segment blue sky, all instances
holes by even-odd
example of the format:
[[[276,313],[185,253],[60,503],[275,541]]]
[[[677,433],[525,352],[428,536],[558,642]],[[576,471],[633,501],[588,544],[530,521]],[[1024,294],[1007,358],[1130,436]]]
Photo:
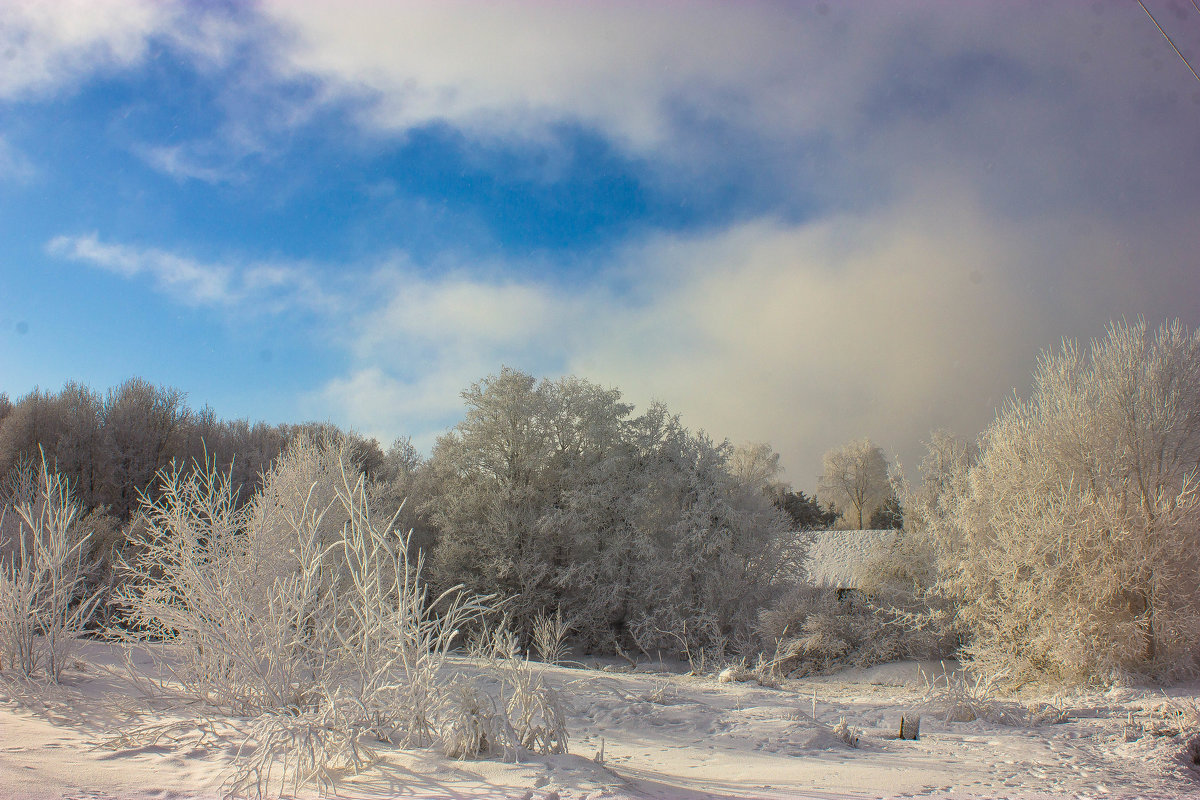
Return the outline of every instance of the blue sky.
[[[134,375],[178,387],[222,416],[272,420],[328,419],[387,440],[406,433],[424,447],[462,414],[459,391],[505,364],[549,376],[571,373],[620,388],[639,406],[657,398],[718,437],[772,442],[797,488],[812,489],[824,449],[867,435],[910,465],[935,426],[974,436],[1013,391],[1024,391],[1037,351],[1066,337],[1091,338],[1120,316],[1199,323],[1200,87],[1137,4],[751,3],[180,3],[125,0],[0,3],[0,389],[13,397],[75,379],[102,390]],[[1193,64],[1200,58],[1200,19],[1186,2],[1147,3]]]

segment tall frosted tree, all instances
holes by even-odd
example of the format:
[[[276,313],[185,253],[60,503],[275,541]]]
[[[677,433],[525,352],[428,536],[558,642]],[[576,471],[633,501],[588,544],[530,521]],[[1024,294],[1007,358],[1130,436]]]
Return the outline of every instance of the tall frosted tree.
[[[873,511],[884,505],[891,496],[887,459],[882,450],[867,439],[860,439],[829,451],[823,456],[823,470],[819,485],[819,495],[824,502],[842,511],[844,517],[856,520],[858,529],[863,529],[864,515],[869,518]]]
[[[1103,677],[1120,670],[1168,677],[1200,670],[1200,335],[1175,321],[1151,333],[1142,322],[1112,324],[1107,335],[1084,348],[1070,342],[1039,359],[1029,400],[1011,402],[982,436],[978,463],[964,471],[961,459],[950,459],[940,499],[926,510],[941,573],[940,593],[958,603],[957,618],[970,637],[970,654],[987,664],[1072,677]]]
[[[732,450],[729,460],[729,467],[731,474],[744,484],[759,487],[765,491],[771,491],[782,485],[777,481],[784,468],[780,465],[780,455],[766,442],[754,442],[741,445]]]
[[[438,442],[425,473],[431,494],[423,505],[438,531],[434,562],[444,583],[464,582],[474,590],[506,595],[515,620],[526,620],[539,610],[561,608],[582,640],[593,646],[676,646],[680,630],[712,641],[749,625],[759,605],[792,562],[783,519],[757,483],[739,480],[730,469],[731,447],[688,430],[659,404],[636,418],[618,392],[572,377],[550,382],[508,368],[463,392],[468,409],[464,420]]]

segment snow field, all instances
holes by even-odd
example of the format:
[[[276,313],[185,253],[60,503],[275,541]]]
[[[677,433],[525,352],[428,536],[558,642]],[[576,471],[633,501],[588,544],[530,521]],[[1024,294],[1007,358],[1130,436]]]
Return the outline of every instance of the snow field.
[[[994,701],[1016,715],[1050,702],[1071,712],[1066,722],[1002,724],[986,721],[944,722],[941,708],[929,697],[925,676],[941,669],[936,663],[901,662],[816,678],[785,681],[782,690],[685,675],[677,664],[636,670],[595,661],[592,668],[535,667],[568,701],[569,754],[520,754],[518,761],[449,759],[434,749],[379,748],[380,760],[357,775],[343,775],[336,785],[337,796],[354,800],[389,797],[593,800],[633,798],[866,798],[881,797],[1031,798],[1185,798],[1200,792],[1197,774],[1180,759],[1183,738],[1168,731],[1172,707],[1200,696],[1200,685],[1177,687],[1168,693],[1136,688],[1051,694],[1032,691]],[[154,744],[113,749],[100,746],[135,717],[140,723],[184,721],[143,698],[119,677],[120,647],[87,642],[57,688],[22,684],[7,673],[0,687],[0,797],[190,800],[217,796],[237,753],[218,728],[206,737],[184,724]],[[921,713],[921,739],[901,742],[894,737],[901,713]],[[842,718],[864,733],[859,747],[853,749],[832,734],[832,727]],[[446,670],[469,674],[476,661],[454,656]],[[316,797],[316,789],[306,788],[298,796]]]

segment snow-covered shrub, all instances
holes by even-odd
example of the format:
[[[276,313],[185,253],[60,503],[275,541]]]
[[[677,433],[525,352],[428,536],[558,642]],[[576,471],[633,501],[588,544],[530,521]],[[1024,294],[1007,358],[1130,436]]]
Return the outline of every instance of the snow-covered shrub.
[[[927,451],[919,466],[921,484],[915,488],[908,483],[901,469],[892,471],[893,493],[900,499],[905,510],[903,529],[890,539],[877,545],[854,570],[854,578],[861,592],[889,617],[903,623],[910,631],[913,655],[946,657],[959,649],[963,632],[956,618],[957,600],[940,590],[940,574],[939,548],[946,521],[951,514],[957,491],[977,457],[977,449],[945,430],[934,431],[926,444]]]
[[[479,752],[493,751],[514,752],[522,748],[544,753],[566,753],[568,738],[565,717],[566,705],[560,694],[544,681],[544,667],[536,667],[532,661],[521,653],[516,635],[510,628],[510,615],[504,614],[497,624],[480,626],[470,649],[472,655],[479,659],[480,672],[475,685],[460,686],[452,696],[448,712],[453,721],[449,747],[461,756],[474,754],[465,747],[476,730],[491,731],[485,738],[489,745]],[[498,694],[494,699],[483,687],[482,682],[492,685]]]
[[[1025,713],[1028,723],[1034,726],[1038,726],[1046,724],[1060,724],[1070,720],[1072,713],[1071,709],[1057,702],[1050,702],[1042,701],[1027,707]]]
[[[878,544],[853,571],[860,605],[888,624],[887,635],[896,637],[897,657],[948,657],[956,651],[961,643],[954,623],[953,606],[931,592],[937,581],[937,558],[930,539],[919,526],[919,517],[915,516],[890,540]]]
[[[503,744],[498,732],[511,731],[511,744],[559,752],[567,740],[555,694],[509,665],[495,668],[513,683],[500,715],[493,714],[483,697],[451,675],[446,663],[459,635],[491,610],[490,598],[453,588],[433,597],[423,577],[423,556],[410,550],[410,540],[373,515],[364,478],[342,460],[345,454],[337,444],[303,442],[281,459],[265,479],[262,494],[246,507],[236,504],[228,478],[209,468],[162,475],[159,495],[145,502],[146,527],[134,544],[138,555],[120,595],[132,624],[122,635],[158,654],[162,670],[169,678],[150,688],[160,695],[201,702],[204,713],[248,718],[243,750],[230,790],[251,791],[292,782],[326,784],[338,770],[358,770],[373,760],[377,741],[404,746],[439,745],[460,756]]]
[[[782,673],[777,652],[774,658],[768,658],[765,654],[760,653],[752,670],[755,681],[761,686],[768,688],[779,689],[782,685],[781,681]]]
[[[924,609],[926,595],[937,579],[936,556],[927,538],[917,533],[911,527],[900,531],[892,538],[875,545],[854,569],[853,573],[858,590],[880,606],[907,612],[918,612]]]
[[[501,690],[508,723],[519,746],[537,753],[558,754],[567,752],[568,736],[564,703],[556,691],[545,682],[542,676],[529,661],[517,658],[499,659],[495,667],[501,679]]]
[[[1007,676],[979,674],[972,678],[961,671],[950,672],[943,662],[941,675],[930,675],[922,673],[926,681],[925,704],[941,713],[945,722],[970,722],[978,720],[1001,724],[1018,724],[1025,721],[1025,717],[1000,701],[996,696],[997,685]]]
[[[636,699],[643,702],[647,702],[659,705],[673,705],[681,702],[679,693],[668,679],[661,678],[656,680],[652,689],[639,695]]]
[[[863,733],[861,729],[850,725],[843,716],[833,727],[832,732],[834,736],[849,746],[855,748],[859,746]]]
[[[717,674],[717,681],[720,683],[735,683],[753,680],[753,676],[752,671],[748,669],[742,664],[727,666]]]
[[[931,594],[953,606],[956,620],[969,640],[965,654],[985,671],[1011,670],[1014,678],[1040,674],[1073,679],[1103,679],[1122,671],[1167,678],[1200,670],[1200,474],[1200,332],[1189,332],[1177,320],[1151,334],[1143,322],[1113,324],[1106,337],[1083,349],[1071,342],[1039,359],[1030,400],[1011,402],[983,434],[977,464],[954,473],[927,521],[927,533],[938,556],[939,579]]]
[[[489,614],[482,617],[476,625],[471,626],[467,644],[467,652],[471,657],[486,661],[507,658],[514,658],[520,655],[519,639],[511,625],[511,615],[506,612],[501,614]]]
[[[464,680],[454,684],[448,691],[444,704],[444,720],[441,738],[443,753],[452,758],[472,758],[482,754],[507,748],[513,737],[508,721],[498,708],[496,702],[489,694],[470,682]]]
[[[161,683],[162,692],[170,685],[194,699],[235,714],[250,715],[278,707],[303,707],[313,684],[301,674],[302,625],[289,624],[288,614],[301,621],[309,616],[294,584],[276,586],[274,603],[253,597],[255,566],[245,558],[245,515],[238,507],[227,480],[211,469],[161,474],[161,493],[143,505],[142,525],[131,528],[131,559],[125,566],[126,578],[115,599],[125,612],[124,627],[112,630],[114,635],[135,642],[170,643],[170,653],[163,653],[162,665],[175,680]],[[314,578],[313,554],[297,530],[297,560],[309,559],[308,578]],[[311,604],[330,603],[314,591],[308,598]],[[320,514],[305,509],[306,519]]]
[[[254,718],[252,763],[259,774],[284,753],[298,759],[288,768],[303,781],[318,780],[329,765],[356,766],[368,761],[371,740],[425,745],[435,738],[434,719],[440,699],[440,670],[460,623],[481,612],[481,600],[460,595],[444,596],[440,614],[435,614],[417,566],[408,564],[405,538],[370,517],[363,481],[341,472],[338,484],[315,482],[307,494],[264,493],[273,506],[238,509],[226,479],[208,469],[162,475],[160,495],[146,505],[148,527],[136,544],[135,578],[121,592],[134,628],[127,634],[165,642],[161,665],[176,681],[158,685],[162,693],[180,692],[216,711]],[[270,477],[291,488],[297,472],[311,472],[311,459],[337,455],[314,450],[280,463]],[[331,509],[346,522],[336,534],[325,523]],[[334,495],[330,505],[318,506],[314,500],[325,492]]]
[[[563,619],[561,609],[557,609],[553,616],[540,612],[534,620],[532,635],[533,650],[537,653],[539,660],[551,664],[557,664],[561,662],[566,653],[566,638],[571,629],[571,624]]]
[[[322,550],[339,541],[350,518],[346,503],[338,501],[347,488],[342,470],[349,470],[353,482],[361,474],[353,465],[351,440],[328,432],[319,432],[314,435],[302,434],[280,455],[272,469],[263,476],[261,488],[245,507],[246,549],[244,560],[254,565],[253,587],[261,592],[272,586],[275,578],[295,574],[297,570],[295,549],[300,530],[315,549]]]
[[[78,520],[78,512],[65,479],[48,469],[44,459],[39,471],[25,470],[9,482],[8,503],[0,509],[0,530],[7,540],[0,543],[0,666],[9,665],[28,677],[41,668],[52,681],[58,681],[79,636],[89,621],[101,596],[88,588],[89,565],[84,560],[91,534]]]
[[[929,654],[930,646],[928,639],[888,611],[878,608],[861,592],[830,587],[801,586],[787,595],[777,604],[759,615],[758,630],[765,650],[775,650],[774,662],[782,675],[820,674],[848,666],[863,666],[910,657],[922,657]]]
[[[763,687],[776,689],[781,688],[781,675],[778,661],[769,659],[763,654],[759,654],[755,666],[751,667],[747,666],[744,661],[726,667],[717,673],[717,682],[722,683],[746,682],[753,681]]]

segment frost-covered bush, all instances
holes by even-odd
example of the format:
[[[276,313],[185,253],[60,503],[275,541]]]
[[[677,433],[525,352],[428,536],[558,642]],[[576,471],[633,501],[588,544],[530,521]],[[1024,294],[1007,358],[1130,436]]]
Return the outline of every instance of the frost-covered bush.
[[[534,618],[532,634],[532,649],[537,655],[540,661],[551,664],[559,664],[563,659],[566,652],[566,638],[571,629],[570,623],[562,618],[561,609],[557,609],[553,616],[541,612]]]
[[[42,668],[52,681],[58,681],[79,636],[91,618],[100,595],[88,587],[89,564],[85,560],[91,533],[78,518],[78,511],[66,481],[48,468],[43,460],[40,470],[24,469],[9,477],[4,506],[0,508],[0,667],[9,666],[29,677]]]
[[[350,519],[350,510],[344,496],[350,483],[358,480],[360,474],[353,464],[350,441],[343,437],[326,433],[313,436],[301,435],[281,454],[274,467],[262,479],[262,487],[245,506],[243,517],[237,524],[246,530],[244,560],[254,565],[254,586],[261,591],[272,585],[275,578],[293,575],[297,569],[296,549],[299,531],[312,538],[313,547],[322,550],[340,541]],[[233,502],[230,511],[242,504]]]
[[[442,736],[442,751],[451,758],[472,758],[484,753],[504,749],[512,738],[507,720],[499,708],[495,699],[470,681],[463,680],[453,684],[447,693],[445,705],[445,720]]]
[[[513,657],[495,662],[501,681],[501,691],[508,724],[514,735],[515,743],[524,749],[539,753],[560,754],[567,752],[568,737],[564,703],[555,690],[549,686],[529,661]]]
[[[927,635],[913,629],[894,614],[876,606],[861,592],[830,587],[802,586],[784,597],[782,601],[759,616],[758,631],[765,650],[775,649],[777,669],[788,676],[825,673],[847,666],[861,667],[903,658],[928,656],[937,646]]]
[[[931,596],[953,606],[956,622],[968,638],[966,654],[985,671],[1011,670],[1015,678],[1034,673],[1077,679],[1104,678],[1118,671],[1165,677],[1195,673],[1200,665],[1200,408],[1200,336],[1177,321],[1150,333],[1143,322],[1112,324],[1106,337],[1083,348],[1071,343],[1040,358],[1030,399],[1010,403],[981,437],[977,464],[948,473],[945,489],[926,517],[926,532],[937,555],[938,579]]]
[[[859,747],[861,741],[863,736],[863,732],[860,728],[850,725],[843,716],[831,729],[832,734],[838,739],[849,746],[855,748]]]
[[[939,713],[946,722],[972,722],[978,720],[1000,724],[1019,724],[1029,719],[1023,712],[1003,703],[997,696],[997,687],[1007,676],[1003,674],[990,674],[981,673],[971,676],[961,671],[950,671],[943,662],[940,674],[923,674],[926,684],[924,703]]]
[[[144,688],[162,696],[198,703],[206,715],[246,717],[244,756],[230,784],[231,792],[252,791],[283,782],[327,784],[336,770],[356,770],[373,761],[376,741],[405,746],[440,745],[463,756],[473,747],[498,746],[496,730],[510,733],[511,747],[532,746],[557,751],[565,742],[527,734],[528,727],[556,708],[556,696],[526,682],[512,691],[496,725],[480,695],[477,703],[446,664],[460,633],[490,610],[490,599],[452,587],[435,598],[424,580],[422,555],[411,551],[409,539],[373,514],[364,478],[343,460],[346,454],[338,441],[300,441],[264,479],[263,492],[248,505],[237,504],[228,479],[209,468],[161,475],[161,492],[144,503],[145,526],[133,544],[137,555],[120,595],[130,625],[118,635],[154,653],[166,678]],[[534,710],[511,705],[514,697],[534,698]]]

